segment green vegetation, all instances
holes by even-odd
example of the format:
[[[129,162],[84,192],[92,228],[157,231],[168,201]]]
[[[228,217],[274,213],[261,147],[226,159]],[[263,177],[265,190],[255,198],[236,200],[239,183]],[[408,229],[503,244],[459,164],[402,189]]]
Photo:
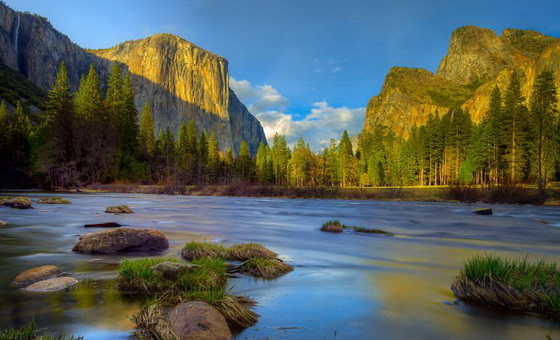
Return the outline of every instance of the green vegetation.
[[[0,339],[11,340],[32,340],[36,339],[47,340],[82,340],[84,337],[77,337],[73,336],[67,337],[61,336],[39,335],[37,329],[37,325],[33,319],[28,321],[21,327],[11,327],[4,330],[0,330]]]
[[[266,279],[274,279],[289,272],[293,270],[291,266],[278,259],[262,258],[253,258],[246,261],[239,266],[239,272],[250,275],[256,277]]]
[[[259,244],[255,243],[246,243],[244,244],[240,244],[234,245],[227,249],[227,259],[237,261],[245,261],[254,258],[263,258],[272,259],[276,258],[277,254],[263,246]]]
[[[124,214],[130,214],[134,212],[126,205],[122,205],[120,206],[111,206],[107,207],[105,213]]]
[[[178,263],[178,259],[168,258],[142,258],[144,259],[126,260],[121,261],[118,270],[119,275],[117,281],[118,287],[123,291],[131,293],[141,293],[152,294],[165,293],[172,296],[190,296],[198,292],[216,289],[224,289],[226,281],[226,270],[223,260],[217,259],[200,259],[192,262],[200,267],[181,270],[177,273],[175,278],[167,276],[151,268],[152,267],[163,262],[169,262]]]
[[[227,250],[223,245],[211,242],[203,242],[191,241],[186,244],[183,248],[181,252],[182,257],[188,260],[192,260],[206,258],[218,258],[223,259],[227,258]]]
[[[394,236],[394,234],[389,232],[384,231],[379,229],[373,229],[355,226],[353,227],[352,227],[355,232],[364,233],[368,233],[379,234],[389,236]]]
[[[72,202],[66,199],[59,197],[42,197],[36,202],[39,204],[71,204]]]
[[[560,317],[560,272],[556,264],[542,260],[535,262],[530,262],[526,259],[518,260],[503,258],[491,255],[473,257],[465,264],[463,269],[453,282],[451,289],[457,297],[466,301],[507,308],[520,311],[546,314],[556,317]]]
[[[522,53],[532,57],[537,57],[549,46],[555,43],[557,39],[553,37],[547,36],[535,31],[529,30],[509,29],[504,31],[503,39],[516,49]]]
[[[349,227],[344,225],[338,220],[329,220],[322,225],[321,230],[322,231],[328,232],[339,233],[343,232],[343,229],[345,229]]]
[[[45,103],[46,93],[20,73],[12,69],[0,61],[0,99],[5,100],[12,105],[16,106],[17,102],[22,100],[26,102],[26,104],[35,106],[41,109],[45,109]]]

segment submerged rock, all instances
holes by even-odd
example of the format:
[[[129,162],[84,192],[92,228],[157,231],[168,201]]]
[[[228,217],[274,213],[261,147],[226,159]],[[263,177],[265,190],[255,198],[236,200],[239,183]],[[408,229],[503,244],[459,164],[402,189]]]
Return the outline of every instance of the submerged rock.
[[[37,282],[30,285],[22,289],[26,291],[41,292],[45,292],[58,291],[63,290],[80,282],[76,279],[71,277],[57,277],[59,278],[54,278]]]
[[[108,222],[107,223],[91,224],[87,224],[83,226],[86,228],[110,228],[121,227],[121,225],[115,222]]]
[[[105,212],[107,213],[122,214],[130,214],[134,212],[126,205],[122,205],[120,206],[109,206],[106,210]]]
[[[3,204],[5,206],[17,209],[30,209],[32,204],[32,202],[29,198],[25,197],[17,197],[15,198],[11,198],[4,201]]]
[[[490,208],[479,208],[472,210],[472,213],[480,215],[492,215],[493,213],[492,209]]]
[[[201,267],[195,264],[178,263],[176,262],[165,261],[157,264],[149,268],[153,271],[159,274],[166,279],[171,280],[175,280],[179,275],[183,273]]]
[[[108,254],[120,252],[155,252],[164,250],[169,248],[168,241],[164,234],[157,230],[153,229],[118,228],[114,230],[103,231],[87,234],[82,236],[72,250],[79,253],[100,254]]]
[[[198,301],[193,301],[180,304],[170,310],[167,315],[168,321],[173,332],[177,335],[179,339],[208,339],[223,340],[232,338],[231,332],[224,316],[215,308],[204,302]]]
[[[20,274],[13,280],[12,284],[16,286],[25,286],[41,281],[57,277],[61,275],[63,271],[58,266],[50,265],[46,265],[26,270]]]

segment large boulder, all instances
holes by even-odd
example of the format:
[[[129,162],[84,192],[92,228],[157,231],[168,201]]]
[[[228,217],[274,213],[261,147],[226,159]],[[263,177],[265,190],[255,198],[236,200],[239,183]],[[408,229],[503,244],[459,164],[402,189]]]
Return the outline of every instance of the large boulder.
[[[206,340],[214,340],[231,339],[232,335],[227,323],[223,315],[218,310],[204,302],[197,301],[193,301],[180,304],[170,310],[167,316],[168,321],[173,332],[177,335],[179,339]]]
[[[27,270],[19,274],[12,283],[13,285],[20,286],[26,286],[32,284],[36,282],[41,281],[60,276],[62,272],[61,268],[53,265],[46,265],[44,266],[38,267]]]
[[[41,292],[45,292],[58,291],[63,290],[78,283],[77,279],[70,277],[57,277],[59,278],[54,278],[37,282],[30,285],[22,289],[26,291]]]
[[[146,229],[118,228],[118,229],[103,231],[87,234],[82,236],[72,250],[79,253],[100,254],[108,254],[120,252],[144,252],[161,251],[169,248],[168,240],[162,232],[154,229]]]

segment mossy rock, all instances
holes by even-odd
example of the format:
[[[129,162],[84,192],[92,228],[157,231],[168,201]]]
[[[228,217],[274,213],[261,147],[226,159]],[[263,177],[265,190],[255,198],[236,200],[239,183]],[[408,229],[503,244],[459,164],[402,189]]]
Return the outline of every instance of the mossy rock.
[[[72,202],[66,199],[59,197],[42,197],[36,202],[39,204],[71,204]]]
[[[130,214],[134,212],[126,205],[122,205],[120,206],[110,206],[106,209],[105,213],[124,214]]]
[[[183,248],[181,252],[181,256],[187,260],[193,260],[205,258],[217,258],[226,259],[228,256],[228,251],[223,245],[216,243],[209,242],[205,242],[191,241],[186,244]]]
[[[247,260],[238,267],[238,272],[242,273],[259,278],[268,279],[274,279],[279,277],[293,270],[293,267],[278,259],[256,258]]]
[[[226,259],[236,261],[245,261],[254,258],[265,258],[272,259],[276,258],[278,254],[274,252],[260,244],[254,243],[246,243],[234,245],[227,249],[228,255]]]
[[[32,200],[27,197],[16,197],[14,198],[10,198],[4,201],[3,204],[5,206],[17,209],[30,209],[32,204]]]
[[[394,236],[394,234],[393,233],[378,229],[373,229],[375,228],[369,229],[371,228],[358,227],[356,226],[352,228],[355,232],[362,233],[366,233],[379,234],[387,236]]]
[[[345,228],[345,227],[340,221],[336,220],[332,220],[324,223],[320,230],[325,232],[338,233],[342,233]]]

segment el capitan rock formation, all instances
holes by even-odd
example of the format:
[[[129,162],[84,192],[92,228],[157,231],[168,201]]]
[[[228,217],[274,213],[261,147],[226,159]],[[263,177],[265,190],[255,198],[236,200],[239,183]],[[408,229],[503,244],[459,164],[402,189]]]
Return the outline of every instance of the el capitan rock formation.
[[[176,134],[182,121],[194,120],[199,130],[214,131],[223,151],[231,146],[237,151],[242,140],[247,140],[252,152],[255,153],[260,142],[266,142],[264,132],[259,122],[238,99],[229,87],[228,63],[226,59],[205,50],[179,37],[168,34],[160,34],[136,41],[128,41],[111,48],[98,50],[86,50],[75,44],[65,35],[55,30],[45,17],[15,11],[0,3],[0,60],[11,68],[18,71],[42,89],[47,89],[52,86],[60,62],[64,61],[67,65],[69,77],[74,88],[77,88],[81,74],[86,73],[90,64],[94,64],[102,79],[108,75],[112,62],[118,60],[131,74],[136,95],[135,100],[138,110],[146,102],[151,103],[157,130],[169,128]]]

